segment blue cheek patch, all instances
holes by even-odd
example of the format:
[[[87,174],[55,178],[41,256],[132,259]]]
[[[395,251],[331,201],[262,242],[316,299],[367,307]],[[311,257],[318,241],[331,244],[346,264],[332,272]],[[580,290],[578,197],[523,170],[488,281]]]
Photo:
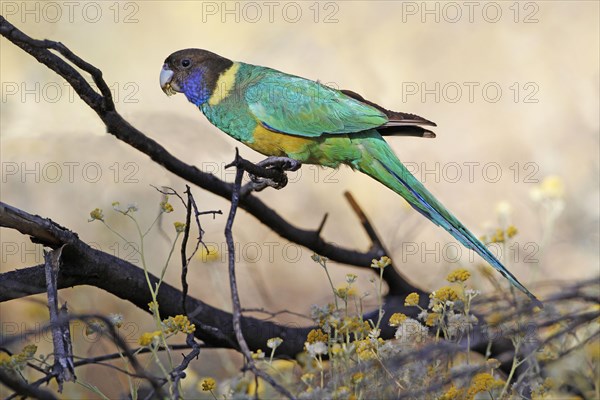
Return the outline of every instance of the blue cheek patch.
[[[183,92],[189,101],[197,106],[199,106],[204,103],[210,98],[210,94],[204,84],[203,80],[204,70],[202,69],[198,69],[188,76],[188,77],[183,83],[182,88]]]

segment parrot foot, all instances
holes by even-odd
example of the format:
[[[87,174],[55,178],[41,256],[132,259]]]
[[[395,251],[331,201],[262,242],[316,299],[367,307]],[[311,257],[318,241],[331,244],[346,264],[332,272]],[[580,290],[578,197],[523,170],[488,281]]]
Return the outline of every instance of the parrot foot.
[[[269,186],[278,190],[284,188],[288,182],[286,172],[298,170],[302,164],[296,160],[284,157],[269,157],[257,163],[256,166],[268,171],[276,172],[277,174],[272,177],[266,177],[253,174],[249,172],[249,175],[251,182],[245,186],[251,185],[252,186],[244,189],[258,192],[263,190]]]
[[[242,197],[253,191],[261,191],[268,187],[272,187],[276,189],[280,189],[286,186],[288,182],[286,172],[298,170],[302,164],[296,160],[284,157],[270,157],[256,164],[250,162],[239,156],[238,150],[236,147],[236,156],[234,161],[224,168],[234,167],[234,166],[247,172],[251,180],[241,188],[240,193]]]
[[[265,159],[257,163],[256,165],[267,169],[277,169],[282,171],[280,172],[294,171],[298,170],[302,164],[298,161],[290,158],[284,157],[277,157],[273,156]]]

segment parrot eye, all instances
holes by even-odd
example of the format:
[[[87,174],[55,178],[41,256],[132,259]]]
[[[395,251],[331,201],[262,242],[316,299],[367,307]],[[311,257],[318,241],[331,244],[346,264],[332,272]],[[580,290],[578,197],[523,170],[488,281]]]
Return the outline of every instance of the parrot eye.
[[[191,61],[188,59],[183,59],[181,62],[181,66],[185,68],[189,67],[191,65]]]

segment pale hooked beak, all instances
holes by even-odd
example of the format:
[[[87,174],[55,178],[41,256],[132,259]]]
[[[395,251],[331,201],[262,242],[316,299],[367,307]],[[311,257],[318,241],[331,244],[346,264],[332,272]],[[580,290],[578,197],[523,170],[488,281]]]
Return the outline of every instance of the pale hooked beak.
[[[162,69],[160,73],[160,85],[164,93],[170,96],[175,94],[180,91],[178,85],[172,81],[173,75],[174,77],[174,72],[168,68],[169,67],[165,64]]]

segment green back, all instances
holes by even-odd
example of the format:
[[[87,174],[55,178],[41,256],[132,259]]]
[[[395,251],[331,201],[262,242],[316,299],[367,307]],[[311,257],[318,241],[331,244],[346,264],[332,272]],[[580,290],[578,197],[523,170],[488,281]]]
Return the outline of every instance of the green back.
[[[251,112],[264,126],[283,133],[308,137],[317,137],[323,134],[342,134],[358,132],[378,127],[388,122],[388,118],[381,111],[347,96],[339,91],[328,87],[318,82],[280,72],[269,68],[245,64],[238,74],[250,74],[252,79],[246,79],[245,100]]]

